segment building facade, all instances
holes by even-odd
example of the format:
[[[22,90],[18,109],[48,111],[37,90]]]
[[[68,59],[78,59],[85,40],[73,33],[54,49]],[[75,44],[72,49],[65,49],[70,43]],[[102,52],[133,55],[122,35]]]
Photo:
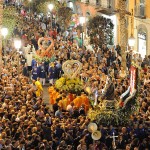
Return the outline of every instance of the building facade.
[[[150,0],[126,0],[126,23],[127,37],[130,38],[132,32],[135,39],[134,51],[135,51],[139,53],[144,57],[146,55],[150,55],[150,50],[148,49],[150,46],[150,31],[147,29],[150,29]],[[76,13],[81,16],[87,17],[88,18],[93,17],[96,15],[103,15],[104,17],[112,19],[114,24],[114,44],[119,44],[121,39],[120,34],[120,20],[118,0],[81,0],[75,1],[77,0],[72,0],[74,7],[75,13]],[[131,25],[131,19],[133,19],[132,22],[133,25]],[[133,16],[132,18],[132,14],[133,12]]]
[[[78,14],[87,18],[87,20],[97,15],[101,15],[105,17],[106,18],[107,18],[111,19],[114,25],[114,44],[118,44],[119,40],[118,42],[118,37],[117,30],[118,26],[117,23],[118,25],[117,13],[115,13],[116,6],[116,2],[118,1],[115,0],[78,0],[80,1],[76,1],[77,12]]]
[[[150,49],[149,51],[150,43],[150,30],[147,29],[150,29],[150,0],[132,0],[131,4],[130,5],[130,10],[133,9],[134,11],[134,31],[135,43],[134,50],[141,54],[143,58],[144,56],[145,55],[150,55]]]

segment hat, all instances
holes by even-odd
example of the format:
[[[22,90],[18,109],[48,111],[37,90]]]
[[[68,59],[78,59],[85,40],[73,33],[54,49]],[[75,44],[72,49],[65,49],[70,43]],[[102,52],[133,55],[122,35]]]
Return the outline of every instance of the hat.
[[[95,123],[90,123],[88,126],[88,130],[89,132],[93,132],[97,130],[97,124]]]
[[[99,140],[101,137],[101,132],[99,131],[94,131],[91,136],[92,136],[92,139],[95,140]]]

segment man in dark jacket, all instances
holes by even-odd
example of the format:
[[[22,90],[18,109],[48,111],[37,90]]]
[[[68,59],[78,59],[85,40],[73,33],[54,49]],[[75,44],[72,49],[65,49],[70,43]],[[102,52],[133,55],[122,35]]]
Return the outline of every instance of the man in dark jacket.
[[[29,73],[27,64],[25,64],[23,68],[23,71],[22,72],[24,76],[29,77]]]

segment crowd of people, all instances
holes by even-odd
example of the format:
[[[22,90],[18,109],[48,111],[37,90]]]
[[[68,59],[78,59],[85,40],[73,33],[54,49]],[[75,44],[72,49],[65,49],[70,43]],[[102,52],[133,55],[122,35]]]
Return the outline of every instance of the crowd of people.
[[[49,28],[49,24],[46,18],[37,19],[37,15],[35,13],[32,17],[24,16],[24,20],[25,26],[16,26],[14,30],[14,37],[21,37],[23,45],[22,48],[23,54],[18,54],[12,44],[11,38],[7,43],[4,50],[7,50],[6,63],[2,68],[0,82],[0,149],[5,150],[63,150],[105,150],[109,149],[142,150],[146,150],[150,149],[150,130],[149,126],[150,122],[150,93],[149,89],[150,83],[150,58],[146,56],[143,61],[139,54],[134,54],[131,52],[127,54],[127,69],[122,67],[122,63],[121,49],[119,45],[108,48],[106,44],[101,47],[94,47],[93,51],[80,47],[76,41],[72,39],[78,33],[74,30],[66,35],[60,29],[59,25],[53,23],[53,29]],[[62,65],[66,60],[72,60],[78,60],[83,64],[81,72],[78,76],[82,81],[84,86],[83,88],[90,87],[90,92],[93,93],[98,92],[98,95],[101,95],[105,87],[108,75],[112,76],[115,88],[115,98],[119,99],[122,93],[123,93],[129,88],[130,68],[132,59],[138,63],[139,67],[141,67],[139,75],[140,88],[138,96],[139,108],[138,112],[136,112],[129,118],[129,122],[123,126],[119,125],[114,127],[113,125],[103,127],[103,123],[98,124],[98,129],[102,134],[100,140],[94,141],[91,136],[91,134],[88,130],[88,126],[91,121],[87,116],[88,108],[84,106],[88,103],[88,96],[83,92],[79,95],[67,93],[64,91],[55,91],[55,93],[50,93],[50,97],[55,96],[49,100],[53,106],[53,112],[45,103],[43,97],[43,87],[48,80],[50,85],[49,90],[54,88],[54,84],[57,79],[63,76]],[[53,63],[41,62],[39,63],[35,58],[38,47],[38,38],[49,36],[54,38],[55,43],[53,56],[55,59]],[[76,99],[81,99],[85,96],[86,102],[76,106]],[[113,133],[118,136],[115,143],[116,147],[113,146]],[[27,21],[31,18],[30,22]]]

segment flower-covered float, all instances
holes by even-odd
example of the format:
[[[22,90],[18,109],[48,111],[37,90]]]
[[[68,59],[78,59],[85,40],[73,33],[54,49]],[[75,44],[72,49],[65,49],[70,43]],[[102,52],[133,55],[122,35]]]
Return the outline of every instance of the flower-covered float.
[[[85,111],[87,112],[88,108],[89,110],[90,105],[88,97],[84,92],[83,87],[83,83],[80,78],[80,70],[82,69],[82,65],[79,61],[75,60],[69,60],[65,62],[64,62],[62,66],[62,71],[63,69],[64,74],[62,77],[57,80],[53,86],[49,87],[50,102],[51,104],[55,104],[57,102],[59,106],[63,108],[65,111],[67,105],[72,103],[73,102],[75,107],[78,108],[82,107],[84,104]]]
[[[54,51],[53,46],[54,48],[54,42],[52,38],[50,37],[41,37],[40,39],[39,37],[38,44],[39,48],[36,52],[36,56],[35,57],[36,61],[40,63],[43,62],[51,62],[55,60],[54,56],[53,58]]]
[[[70,79],[72,78],[65,77],[61,77],[61,78],[57,80],[55,84],[55,88],[60,91],[63,91],[71,93],[79,93],[83,90],[83,86],[81,80],[78,78]]]
[[[75,60],[69,60],[65,62],[64,62],[62,66],[63,72],[64,72],[64,76],[57,80],[55,84],[55,88],[59,90],[60,92],[61,90],[71,93],[79,93],[83,90],[83,86],[81,81],[79,77],[80,70],[82,69],[82,65],[79,61]]]

